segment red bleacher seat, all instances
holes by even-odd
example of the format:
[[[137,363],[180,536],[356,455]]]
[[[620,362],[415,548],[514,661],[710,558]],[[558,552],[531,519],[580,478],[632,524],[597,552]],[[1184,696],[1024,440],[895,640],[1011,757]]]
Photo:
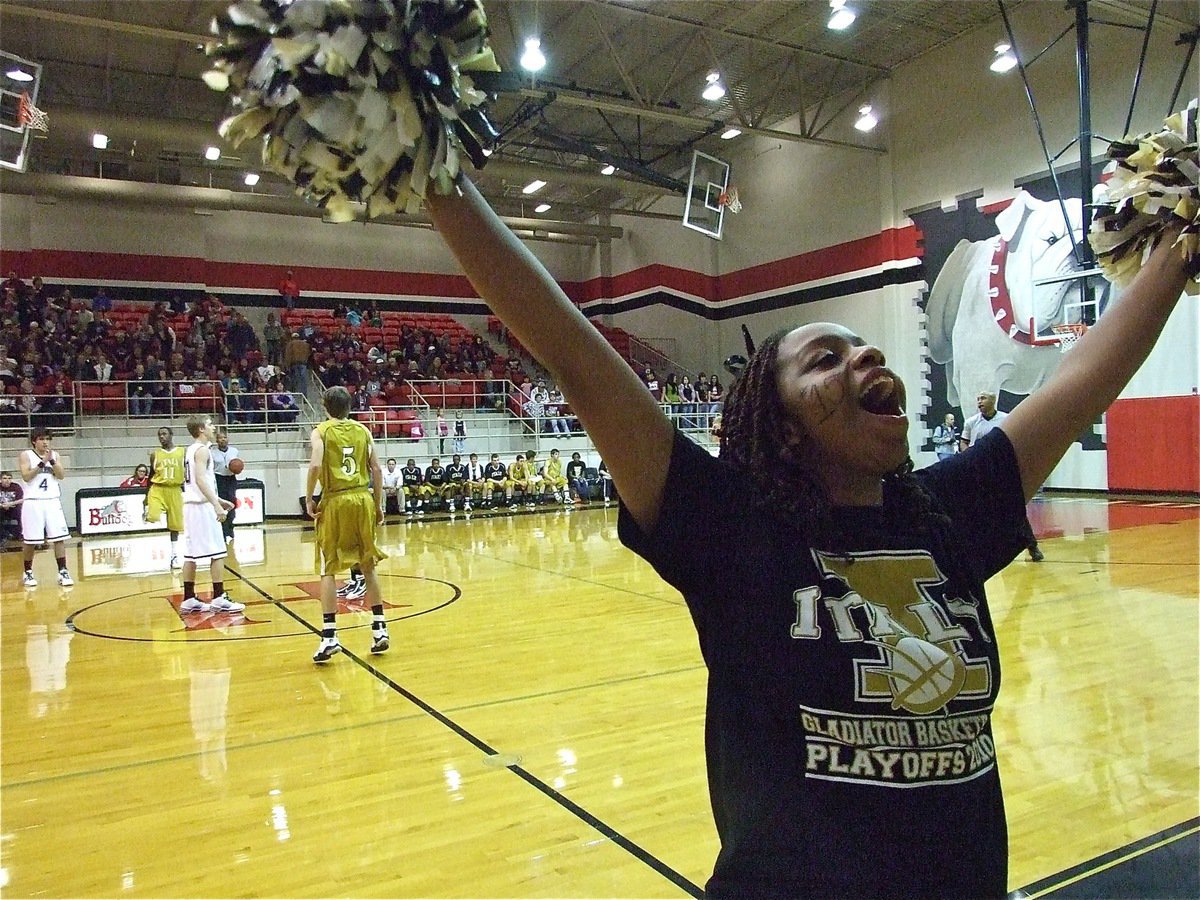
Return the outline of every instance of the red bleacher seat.
[[[79,385],[80,409],[83,414],[99,414],[103,412],[103,386],[99,384],[88,383]]]
[[[126,410],[126,391],[124,383],[107,383],[101,386],[103,399],[101,405],[101,411],[106,414],[124,414]]]

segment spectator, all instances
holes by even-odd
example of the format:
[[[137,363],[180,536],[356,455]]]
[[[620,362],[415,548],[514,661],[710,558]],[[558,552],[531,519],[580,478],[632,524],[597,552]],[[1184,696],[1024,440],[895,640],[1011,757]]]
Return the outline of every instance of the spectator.
[[[92,301],[92,308],[95,313],[107,313],[112,311],[113,307],[113,301],[107,294],[104,287],[99,287]],[[34,278],[35,284],[41,280]]]
[[[614,494],[612,479],[605,461],[601,460],[598,467],[598,475],[602,488],[602,494],[604,505],[609,505],[611,496]]]
[[[150,484],[149,475],[149,468],[145,463],[141,463],[136,466],[133,474],[122,481],[119,486],[123,488],[148,488]]]
[[[263,330],[263,345],[266,358],[270,364],[278,366],[282,364],[283,341],[285,336],[284,328],[276,320],[275,313],[269,312],[266,317],[266,323]]]
[[[655,372],[651,367],[646,366],[643,373],[642,379],[648,389],[656,401],[661,401],[662,397],[662,392],[659,381]]]
[[[438,410],[436,417],[435,427],[439,445],[439,454],[445,454],[445,442],[449,434],[449,424],[446,420],[444,410]]]
[[[695,420],[697,428],[707,429],[711,426],[709,382],[704,372],[700,372],[694,384],[696,395],[696,415]]]
[[[959,440],[959,435],[956,425],[954,413],[947,413],[942,424],[935,429],[932,436],[932,440],[938,460],[946,459],[958,452]]]
[[[70,427],[73,417],[73,396],[61,373],[56,376],[51,394],[43,396],[42,403],[41,417],[44,425],[51,428]]]
[[[134,368],[131,379],[127,382],[127,393],[130,416],[147,416],[153,413],[153,399],[152,386],[146,377],[145,364],[139,363]]]
[[[299,414],[299,406],[294,396],[284,388],[282,384],[277,383],[274,390],[268,395],[268,421],[277,424],[291,424],[295,422]]]
[[[308,341],[303,338],[299,332],[293,332],[290,340],[284,350],[283,364],[288,373],[289,383],[292,390],[304,395],[308,394],[308,366],[312,351]]]
[[[278,291],[284,302],[285,306],[288,310],[294,309],[300,296],[300,291],[292,270],[287,270],[286,274],[279,284]]]
[[[17,374],[18,364],[17,360],[9,355],[8,348],[6,345],[0,345],[0,382],[7,386],[18,383],[18,378]]]
[[[453,426],[453,439],[452,443],[453,453],[460,455],[465,452],[466,434],[466,427],[464,418],[461,410],[456,410]]]
[[[23,490],[20,484],[13,480],[9,471],[2,471],[0,475],[0,544],[21,536],[20,513],[23,500]]]
[[[679,396],[681,401],[682,427],[692,429],[697,427],[696,422],[693,416],[696,410],[697,393],[688,376],[683,375],[679,387]]]
[[[95,380],[103,382],[112,381],[113,367],[103,350],[97,353],[92,369]]]
[[[715,417],[719,417],[721,411],[723,399],[723,387],[716,373],[709,376],[709,383],[708,387],[709,393],[709,414]],[[714,424],[710,424],[710,429],[716,426]]]
[[[24,378],[21,382],[19,388],[20,392],[17,400],[18,410],[25,415],[30,417],[30,424],[34,424],[33,416],[42,410],[41,398],[35,393],[36,389],[30,378]]]
[[[555,387],[549,391],[547,401],[544,407],[544,413],[546,420],[546,430],[551,433],[561,434],[565,435],[570,433],[570,426],[568,420],[562,413],[562,407],[566,403],[560,391]]]
[[[386,463],[386,467],[382,474],[382,485],[385,502],[385,513],[400,515],[400,497],[402,489],[401,479],[402,475],[397,466],[396,458],[389,458]]]
[[[662,401],[672,421],[676,426],[680,426],[679,417],[682,407],[676,373],[670,373],[667,377],[662,394]]]
[[[244,359],[251,350],[258,349],[258,339],[253,329],[240,312],[235,310],[231,315],[230,321],[226,333],[226,339],[235,359]]]
[[[566,478],[575,503],[583,503],[590,499],[590,488],[585,475],[586,467],[582,460],[580,452],[573,452],[571,458],[566,467]]]

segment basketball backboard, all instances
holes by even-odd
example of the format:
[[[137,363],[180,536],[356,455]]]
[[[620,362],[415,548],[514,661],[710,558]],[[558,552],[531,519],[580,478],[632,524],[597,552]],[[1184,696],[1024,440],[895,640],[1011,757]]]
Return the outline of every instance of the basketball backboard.
[[[28,101],[36,106],[42,70],[41,65],[4,51],[0,50],[0,168],[15,171],[25,172],[28,164],[30,136],[28,125],[19,119],[22,95],[26,95]]]
[[[682,225],[717,239],[721,239],[725,207],[721,201],[728,187],[730,168],[729,164],[697,150],[693,154],[684,213]]]

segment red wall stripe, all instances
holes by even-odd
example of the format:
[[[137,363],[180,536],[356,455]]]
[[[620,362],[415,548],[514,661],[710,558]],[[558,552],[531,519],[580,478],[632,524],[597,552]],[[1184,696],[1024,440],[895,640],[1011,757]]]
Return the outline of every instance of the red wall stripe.
[[[1109,489],[1200,492],[1200,395],[1120,399],[1110,407],[1106,420],[1107,463]]]
[[[576,304],[663,289],[717,303],[735,301],[744,296],[872,268],[891,261],[921,256],[916,226],[906,227],[748,268],[719,277],[658,263],[616,275],[560,284]],[[85,252],[35,248],[28,251],[0,251],[0,271],[16,270],[25,279],[37,274],[52,282],[57,279],[200,284],[213,289],[274,290],[288,266],[230,262],[190,257]],[[334,293],[472,298],[478,296],[463,275],[292,266],[302,291]]]

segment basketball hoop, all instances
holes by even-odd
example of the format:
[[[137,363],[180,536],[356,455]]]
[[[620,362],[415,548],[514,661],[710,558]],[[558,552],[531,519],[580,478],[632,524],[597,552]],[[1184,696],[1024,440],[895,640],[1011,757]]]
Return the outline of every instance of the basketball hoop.
[[[1062,323],[1052,325],[1052,329],[1058,339],[1060,350],[1064,353],[1071,349],[1087,329],[1087,325],[1082,323]]]
[[[738,189],[734,186],[730,186],[726,191],[721,193],[718,198],[718,205],[727,209],[731,213],[736,214],[740,212],[742,208],[738,195]]]
[[[18,124],[31,130],[48,133],[49,129],[49,118],[46,112],[34,106],[27,92],[23,92],[20,96],[17,120]]]

